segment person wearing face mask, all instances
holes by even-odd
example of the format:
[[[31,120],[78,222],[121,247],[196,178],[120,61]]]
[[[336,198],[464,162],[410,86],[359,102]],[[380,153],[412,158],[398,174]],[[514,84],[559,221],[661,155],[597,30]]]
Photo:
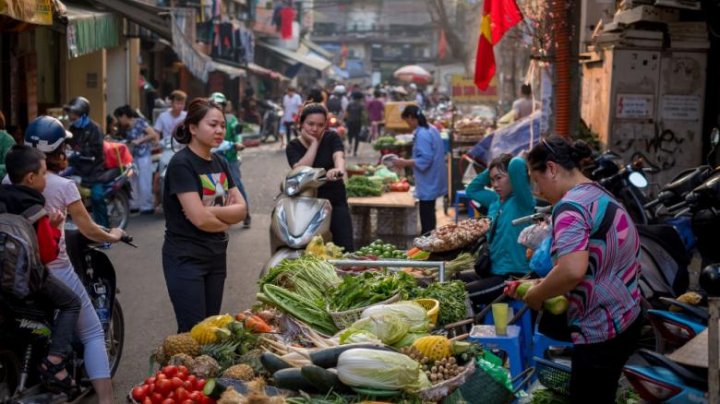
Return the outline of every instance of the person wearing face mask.
[[[529,263],[526,257],[525,247],[518,243],[518,237],[527,224],[513,225],[512,220],[533,214],[536,202],[532,192],[524,157],[513,157],[509,154],[502,154],[491,161],[488,168],[477,176],[467,187],[466,196],[488,210],[488,217],[492,224],[486,236],[489,249],[485,259],[479,260],[474,270],[460,274],[461,279],[466,282],[469,294],[474,303],[480,305],[489,303],[502,294],[505,280],[512,276],[521,277],[529,273]]]
[[[105,160],[103,147],[104,135],[98,124],[91,120],[89,116],[90,110],[90,103],[85,97],[76,97],[63,107],[70,122],[69,132],[74,136],[66,142],[75,153],[68,159],[73,175],[81,176],[83,182],[91,186],[91,202],[93,219],[99,226],[109,227],[109,221],[104,193],[104,185],[99,179],[105,171]]]
[[[354,251],[352,224],[345,186],[343,179],[345,175],[345,155],[343,141],[336,132],[327,129],[328,110],[320,103],[308,103],[301,111],[299,120],[300,126],[300,137],[291,141],[286,148],[286,154],[289,165],[293,168],[300,166],[307,166],[326,169],[328,182],[318,189],[318,198],[328,199],[332,206],[331,224],[330,228],[335,244],[344,248],[346,252]]]
[[[176,128],[174,135],[175,140],[188,146],[174,155],[169,163],[164,188],[163,206],[166,220],[165,238],[162,250],[163,268],[166,283],[178,325],[178,333],[187,332],[197,323],[209,316],[219,314],[227,270],[226,254],[228,242],[228,228],[244,220],[247,213],[246,203],[234,182],[227,161],[211,151],[222,143],[226,135],[224,111],[220,105],[207,99],[197,98],[189,105],[186,120]]]
[[[641,295],[638,287],[640,242],[636,226],[622,204],[600,185],[584,176],[580,169],[581,161],[591,155],[591,149],[582,141],[570,142],[560,137],[552,136],[539,142],[528,154],[527,160],[531,178],[537,186],[540,195],[552,204],[553,240],[551,248],[553,267],[548,275],[528,290],[524,297],[526,303],[532,310],[540,310],[545,300],[561,295],[567,295],[569,303],[566,320],[573,343],[570,403],[614,403],[618,382],[624,365],[636,348],[642,326],[641,311]],[[515,290],[508,290],[509,294],[515,295]]]

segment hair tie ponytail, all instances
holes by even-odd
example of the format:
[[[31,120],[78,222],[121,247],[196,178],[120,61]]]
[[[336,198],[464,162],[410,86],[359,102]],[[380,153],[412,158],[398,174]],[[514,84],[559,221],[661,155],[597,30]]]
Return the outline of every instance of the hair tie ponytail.
[[[188,127],[185,123],[180,123],[176,128],[173,134],[174,139],[182,144],[189,144],[192,137]]]

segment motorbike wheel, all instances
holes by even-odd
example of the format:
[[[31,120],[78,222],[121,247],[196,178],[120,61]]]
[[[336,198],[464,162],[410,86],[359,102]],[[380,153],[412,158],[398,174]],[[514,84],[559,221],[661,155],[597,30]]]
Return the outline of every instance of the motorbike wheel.
[[[9,350],[0,350],[0,403],[4,403],[9,402],[14,393],[19,382],[20,372],[20,363],[15,353]]]
[[[124,192],[117,192],[114,197],[108,200],[107,202],[109,225],[112,229],[116,227],[123,229],[127,228],[130,212],[128,195]]]
[[[113,311],[110,323],[105,335],[106,346],[110,367],[111,375],[115,375],[120,363],[121,358],[124,345],[124,315],[119,301],[115,299],[113,307]]]

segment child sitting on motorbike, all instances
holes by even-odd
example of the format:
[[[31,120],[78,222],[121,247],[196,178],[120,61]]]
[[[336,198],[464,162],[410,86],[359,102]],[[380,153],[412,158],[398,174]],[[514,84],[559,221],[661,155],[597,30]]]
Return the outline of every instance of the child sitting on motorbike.
[[[45,200],[42,193],[46,185],[46,167],[45,156],[42,152],[24,145],[15,145],[6,156],[8,175],[11,185],[4,184],[0,193],[0,211],[12,214],[35,217],[40,216],[34,223],[38,244],[40,262],[42,266],[56,259],[59,252],[58,243],[60,235],[58,227],[65,217],[59,212],[48,213],[44,210]],[[40,371],[42,382],[50,391],[66,391],[75,386],[72,377],[67,371],[65,361],[72,352],[73,333],[81,308],[80,298],[70,289],[52,275],[48,275],[45,280],[34,286],[30,283],[28,296],[15,295],[19,298],[31,298],[51,310],[57,309],[58,313],[53,327],[47,357],[43,359]],[[29,271],[37,271],[47,275],[47,269],[25,268]],[[27,266],[34,265],[27,262]],[[35,286],[37,290],[33,293]]]
[[[467,271],[460,274],[460,278],[465,282],[473,303],[480,305],[489,303],[502,294],[505,280],[511,276],[523,276],[530,272],[524,246],[520,245],[517,240],[520,233],[527,225],[513,225],[512,220],[533,214],[536,203],[532,193],[525,160],[521,157],[513,157],[509,154],[502,154],[491,161],[488,168],[477,176],[466,189],[466,195],[488,210],[488,217],[491,221],[491,226],[486,236],[489,248],[488,259],[480,259],[474,271]],[[486,187],[492,186],[492,190]]]

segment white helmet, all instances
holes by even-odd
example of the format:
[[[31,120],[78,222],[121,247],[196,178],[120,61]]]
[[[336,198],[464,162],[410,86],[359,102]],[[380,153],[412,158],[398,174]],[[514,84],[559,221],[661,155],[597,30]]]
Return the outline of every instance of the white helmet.
[[[343,85],[336,85],[333,90],[333,93],[338,94],[345,94],[347,91],[345,86]]]
[[[417,87],[415,83],[411,83],[409,86],[410,89],[415,90],[417,89]]]

